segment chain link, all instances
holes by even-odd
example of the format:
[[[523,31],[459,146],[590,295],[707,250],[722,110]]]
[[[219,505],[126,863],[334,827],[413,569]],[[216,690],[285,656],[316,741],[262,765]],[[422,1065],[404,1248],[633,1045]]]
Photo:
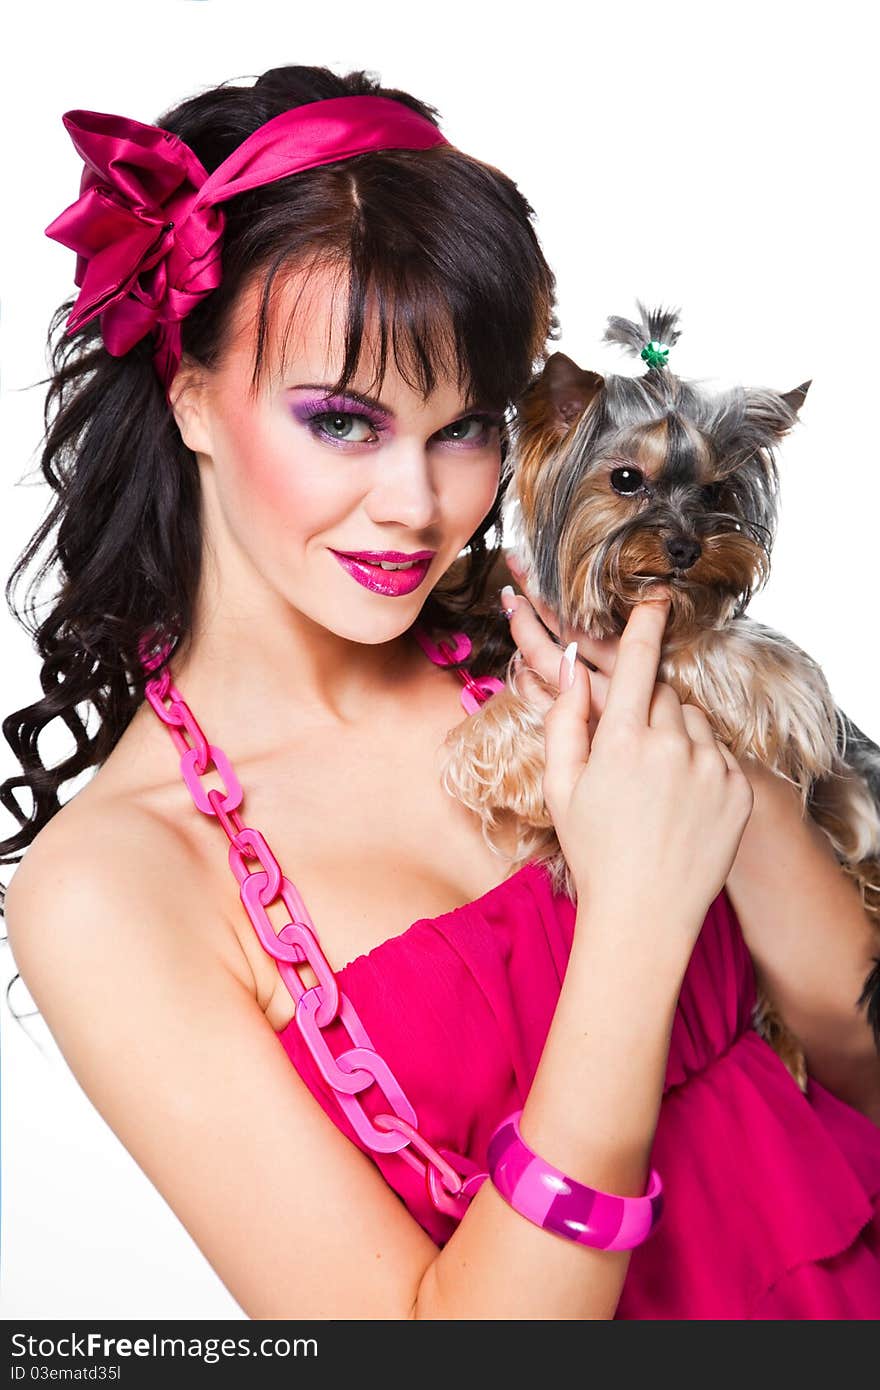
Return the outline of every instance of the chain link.
[[[461,699],[463,707],[471,714],[494,693],[504,687],[504,682],[494,677],[488,676],[473,678],[467,669],[458,667],[455,672],[463,684]],[[418,635],[418,639],[423,648],[432,660],[437,660],[436,653],[449,664],[465,659],[471,650],[471,643],[465,634],[457,634],[455,644],[451,645],[443,638],[435,645],[423,635]]]
[[[241,901],[264,950],[273,957],[295,1005],[294,1019],[319,1071],[334,1092],[341,1109],[364,1144],[375,1152],[395,1153],[424,1178],[429,1199],[437,1210],[460,1219],[487,1174],[467,1157],[434,1147],[419,1131],[416,1113],[392,1070],[376,1049],[351,1000],[340,987],[318,941],[310,915],[295,885],[284,874],[263,833],[245,825],[237,809],[244,799],[241,785],[223,750],[209,742],[166,667],[145,685],[145,698],[167,729],[179,753],[182,777],[198,810],[217,819],[229,840],[229,865],[239,885]],[[488,676],[474,680],[466,670],[456,671],[463,683],[462,702],[470,713],[504,683]],[[391,1113],[378,1113],[371,1120],[358,1097],[375,1084],[388,1101]],[[334,1055],[323,1033],[334,1022],[343,1028],[354,1045]],[[435,649],[445,662],[454,661],[459,650],[466,656],[471,646],[464,634],[456,634],[455,648],[442,641]],[[166,657],[167,646],[148,652],[144,640],[140,650],[144,670],[152,670]],[[281,901],[290,920],[276,933],[268,910]],[[307,965],[318,979],[316,985],[306,986],[294,966]],[[207,788],[203,780],[211,771],[221,777],[222,788]],[[431,643],[421,643],[433,661]]]

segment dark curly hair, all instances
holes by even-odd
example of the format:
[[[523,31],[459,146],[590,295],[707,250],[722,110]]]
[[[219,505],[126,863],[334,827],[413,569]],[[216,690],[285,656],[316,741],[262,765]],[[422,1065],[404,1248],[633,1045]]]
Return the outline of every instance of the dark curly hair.
[[[275,278],[311,262],[347,267],[350,273],[344,364],[335,391],[344,391],[358,367],[367,298],[375,294],[380,326],[379,383],[385,375],[388,345],[403,379],[426,399],[453,356],[460,387],[509,411],[502,433],[502,475],[494,505],[470,540],[462,563],[444,576],[424,604],[420,620],[435,630],[466,629],[474,641],[473,672],[499,671],[514,648],[488,583],[501,550],[500,510],[509,477],[507,458],[509,412],[545,358],[547,341],[558,336],[554,280],[533,227],[534,211],[510,177],[448,144],[429,149],[370,152],[302,172],[238,195],[224,204],[223,283],[200,302],[182,324],[183,356],[210,368],[222,358],[236,303],[245,289],[262,280],[251,387],[259,386],[271,330],[270,295]],[[45,518],[17,560],[6,584],[7,603],[16,620],[31,633],[41,659],[42,698],[5,716],[1,729],[23,770],[0,784],[0,799],[20,828],[0,843],[0,863],[15,863],[58,809],[61,785],[107,759],[145,695],[137,642],[146,631],[165,635],[169,661],[190,630],[200,574],[202,539],[199,478],[195,456],[184,443],[154,367],[149,336],[120,358],[105,351],[97,317],[72,337],[63,330],[75,296],[53,313],[47,342],[51,368],[44,410],[45,440],[39,466],[55,497]],[[372,93],[396,100],[438,124],[437,110],[359,70],[340,76],[323,67],[291,65],[270,69],[249,86],[224,83],[175,105],[155,123],[184,139],[210,174],[251,132],[282,112],[320,99]],[[73,734],[76,749],[55,766],[44,766],[37,743],[42,730],[58,718]],[[53,570],[58,583],[46,617],[36,618],[36,594]],[[13,596],[28,567],[49,540],[53,541],[18,607]],[[28,787],[33,808],[24,812],[14,794]],[[98,714],[93,733],[87,729],[88,706]]]

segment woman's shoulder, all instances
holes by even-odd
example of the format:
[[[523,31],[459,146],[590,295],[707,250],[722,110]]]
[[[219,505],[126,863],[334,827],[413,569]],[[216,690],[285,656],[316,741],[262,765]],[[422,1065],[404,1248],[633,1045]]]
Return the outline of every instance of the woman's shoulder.
[[[69,800],[36,835],[11,877],[4,904],[7,934],[16,966],[42,1011],[41,997],[51,1009],[55,991],[76,988],[80,972],[92,971],[102,961],[107,971],[124,973],[126,959],[139,961],[139,968],[167,969],[169,952],[181,962],[219,958],[253,993],[255,985],[232,928],[224,930],[212,889],[188,843],[171,824],[137,801],[98,794],[87,795],[88,787]]]
[[[108,794],[96,789],[97,777],[68,800],[39,831],[25,852],[12,878],[9,890],[10,900],[20,895],[23,885],[33,888],[36,884],[51,880],[63,894],[70,873],[86,873],[99,884],[105,877],[130,875],[145,889],[155,885],[155,878],[147,871],[166,855],[173,858],[180,853],[180,846],[169,825],[138,798]]]

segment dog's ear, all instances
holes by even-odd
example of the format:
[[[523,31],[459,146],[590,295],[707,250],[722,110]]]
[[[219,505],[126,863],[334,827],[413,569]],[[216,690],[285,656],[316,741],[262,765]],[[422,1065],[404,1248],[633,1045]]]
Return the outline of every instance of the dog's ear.
[[[747,445],[751,448],[764,447],[771,448],[778,444],[794,425],[799,411],[803,404],[812,381],[808,380],[790,391],[784,393],[762,388],[745,388],[741,396],[743,406],[742,415],[736,414],[731,422],[734,442]]]
[[[811,383],[810,379],[790,391],[785,393],[781,393],[781,398],[788,406],[793,414],[797,415],[802,407]]]
[[[580,368],[571,358],[560,352],[555,352],[547,360],[542,373],[535,383],[533,388],[551,407],[554,422],[566,429],[582,415],[605,384],[603,377],[589,370]]]

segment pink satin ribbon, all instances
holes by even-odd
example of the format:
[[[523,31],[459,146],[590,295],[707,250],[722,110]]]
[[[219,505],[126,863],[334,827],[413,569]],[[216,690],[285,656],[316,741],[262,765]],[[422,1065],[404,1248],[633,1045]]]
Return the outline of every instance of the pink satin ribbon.
[[[71,335],[99,314],[106,351],[121,357],[154,329],[154,362],[167,394],[181,358],[181,322],[196,304],[221,282],[221,243],[226,218],[218,205],[238,194],[307,169],[374,150],[397,148],[424,149],[449,142],[432,122],[391,98],[366,95],[324,99],[279,114],[252,133],[210,175],[183,140],[160,128],[115,115],[83,110],[65,112],[62,120],[84,164],[79,198],[46,227],[46,235],[77,252],[74,281],[81,291],[65,324]]]

